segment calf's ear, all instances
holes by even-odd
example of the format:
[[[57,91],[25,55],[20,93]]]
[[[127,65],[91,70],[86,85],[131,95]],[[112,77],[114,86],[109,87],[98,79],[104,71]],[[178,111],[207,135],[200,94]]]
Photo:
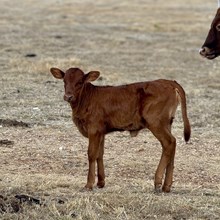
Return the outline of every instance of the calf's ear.
[[[55,78],[59,79],[63,79],[65,74],[64,72],[57,68],[52,67],[50,70],[50,71]]]
[[[99,71],[91,71],[85,75],[84,74],[85,79],[84,77],[84,82],[89,82],[94,81],[99,77],[100,73]]]

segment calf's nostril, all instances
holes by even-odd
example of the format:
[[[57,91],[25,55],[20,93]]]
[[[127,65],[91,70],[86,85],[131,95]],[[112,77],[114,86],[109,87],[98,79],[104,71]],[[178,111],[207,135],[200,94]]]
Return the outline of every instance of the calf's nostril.
[[[68,102],[70,102],[72,100],[73,96],[64,95],[64,100]]]
[[[73,96],[69,96],[68,99],[68,101],[71,101],[72,97]]]

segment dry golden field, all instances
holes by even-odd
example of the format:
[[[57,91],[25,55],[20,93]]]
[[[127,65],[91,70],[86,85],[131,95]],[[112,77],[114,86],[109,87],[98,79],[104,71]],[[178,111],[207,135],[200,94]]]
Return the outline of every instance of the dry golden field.
[[[0,123],[0,219],[27,220],[102,219],[106,220],[119,219],[127,219],[131,220],[142,219],[178,220],[183,219],[220,219],[220,58],[210,61],[200,57],[198,51],[204,41],[217,8],[217,1],[197,0],[166,0],[135,0],[131,1],[101,0],[49,0],[45,1],[23,0],[0,0],[0,7]],[[71,110],[67,103],[63,101],[63,83],[53,78],[49,71],[52,66],[65,70],[70,67],[81,67],[85,72],[98,69],[101,73],[101,79],[95,84],[104,85],[115,85],[163,78],[176,80],[183,86],[187,94],[188,112],[192,127],[192,137],[189,144],[185,144],[183,138],[183,126],[179,108],[172,131],[177,139],[177,150],[175,162],[174,183],[170,194],[154,194],[153,185],[154,174],[161,155],[161,146],[149,131],[144,130],[135,138],[131,138],[127,132],[118,132],[107,135],[105,145],[105,156],[106,186],[102,189],[95,188],[91,193],[81,191],[86,182],[88,166],[87,157],[87,139],[83,138],[71,122]],[[29,201],[17,199],[18,195],[29,195]],[[32,197],[38,200],[31,201]]]

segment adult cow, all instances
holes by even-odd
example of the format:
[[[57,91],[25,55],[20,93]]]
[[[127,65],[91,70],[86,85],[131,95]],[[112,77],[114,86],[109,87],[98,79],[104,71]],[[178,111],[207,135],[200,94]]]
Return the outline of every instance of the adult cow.
[[[208,59],[214,59],[218,56],[220,55],[220,0],[218,0],[218,9],[216,14],[212,22],[211,27],[209,31],[208,35],[201,49],[200,50],[200,54],[204,57]]]

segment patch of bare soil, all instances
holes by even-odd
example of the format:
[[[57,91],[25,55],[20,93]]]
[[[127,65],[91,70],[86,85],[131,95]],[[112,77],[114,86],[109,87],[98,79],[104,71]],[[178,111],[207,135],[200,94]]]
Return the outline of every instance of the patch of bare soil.
[[[20,127],[27,127],[31,126],[27,123],[20,121],[8,119],[0,119],[0,125],[3,126],[7,126],[11,127],[9,126]]]
[[[204,41],[217,8],[217,3],[203,0],[166,0],[131,1],[101,0],[94,1],[86,0],[42,1],[38,3],[32,0],[14,1],[1,0],[0,5],[0,46],[1,52],[0,67],[0,219],[114,219],[220,219],[220,159],[219,155],[220,137],[220,97],[219,58],[211,61],[201,58],[198,51]],[[177,80],[184,88],[187,95],[188,111],[192,129],[192,137],[189,144],[183,142],[183,126],[179,109],[173,124],[173,133],[177,140],[177,148],[175,162],[174,181],[172,192],[168,194],[154,194],[153,187],[154,174],[161,155],[161,146],[149,131],[143,130],[137,137],[131,138],[127,132],[118,132],[107,135],[105,143],[105,151],[106,187],[88,192],[81,191],[85,183],[88,168],[87,155],[88,140],[81,136],[71,121],[71,109],[63,100],[63,83],[53,78],[49,71],[52,66],[65,70],[70,67],[79,67],[85,71],[96,70],[101,71],[101,80],[94,82],[99,85],[115,85],[161,78]]]

